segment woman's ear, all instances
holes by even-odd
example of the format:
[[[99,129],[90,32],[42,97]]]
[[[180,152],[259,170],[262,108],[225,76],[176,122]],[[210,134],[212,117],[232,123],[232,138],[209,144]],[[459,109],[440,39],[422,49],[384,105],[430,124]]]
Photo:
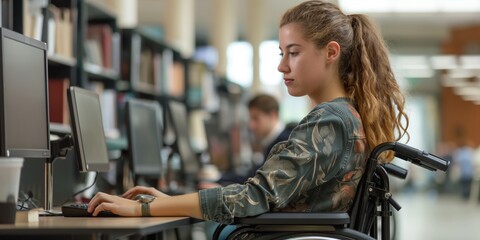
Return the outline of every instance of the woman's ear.
[[[340,45],[335,41],[331,41],[326,45],[327,53],[327,62],[333,62],[337,60],[339,58],[340,54]]]

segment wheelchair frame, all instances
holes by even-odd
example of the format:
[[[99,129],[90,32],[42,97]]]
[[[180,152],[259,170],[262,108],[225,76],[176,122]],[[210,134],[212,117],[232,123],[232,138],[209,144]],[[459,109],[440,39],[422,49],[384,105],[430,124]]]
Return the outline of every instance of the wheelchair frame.
[[[391,205],[398,211],[402,207],[391,197],[388,174],[404,179],[407,175],[407,170],[392,164],[380,164],[378,158],[385,151],[394,151],[396,157],[412,163],[432,171],[440,170],[444,171],[448,169],[450,162],[434,155],[397,142],[387,142],[374,147],[367,161],[364,174],[360,181],[352,207],[348,213],[331,212],[327,213],[288,213],[284,212],[266,213],[253,217],[235,218],[234,224],[239,226],[226,239],[378,239],[379,226],[382,240],[390,239],[390,227]],[[213,239],[219,239],[221,232],[226,225],[220,225],[213,234]],[[377,224],[380,217],[380,225]]]

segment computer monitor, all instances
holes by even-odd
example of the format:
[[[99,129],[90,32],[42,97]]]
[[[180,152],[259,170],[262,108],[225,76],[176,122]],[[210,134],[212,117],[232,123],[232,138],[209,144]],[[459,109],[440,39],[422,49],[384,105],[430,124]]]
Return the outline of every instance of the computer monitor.
[[[161,106],[157,101],[134,99],[129,99],[126,104],[126,121],[127,135],[129,150],[132,166],[132,171],[136,179],[138,176],[151,177],[160,177],[162,169],[162,160],[161,151],[163,144],[163,114]]]
[[[208,151],[210,159],[210,163],[216,166],[220,171],[225,172],[231,170],[233,164],[231,160],[232,159],[229,132],[223,131],[219,126],[220,124],[217,118],[210,118],[212,119],[205,120],[204,123],[207,141]]]
[[[105,172],[109,170],[109,162],[105,136],[104,131],[99,96],[94,92],[77,87],[72,86],[67,91],[67,95],[73,136],[72,136],[76,159],[79,167],[79,171],[84,172]]]
[[[4,28],[0,28],[0,90],[1,94],[0,99],[0,156],[5,157],[40,158],[46,158],[50,157],[49,116],[48,111],[48,82],[47,47],[45,43],[36,40],[10,30]]]
[[[170,100],[168,103],[168,115],[170,119],[169,123],[173,125],[173,129],[176,137],[174,145],[178,152],[182,161],[183,170],[186,175],[191,178],[197,174],[200,168],[200,162],[198,158],[192,148],[191,144],[189,140],[190,138],[188,120],[187,111],[185,103],[178,101],[174,100]]]

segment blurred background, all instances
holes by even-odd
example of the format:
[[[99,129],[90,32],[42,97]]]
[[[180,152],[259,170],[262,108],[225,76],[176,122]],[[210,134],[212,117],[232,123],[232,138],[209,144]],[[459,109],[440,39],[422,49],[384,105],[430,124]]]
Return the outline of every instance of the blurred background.
[[[480,232],[473,224],[480,221],[480,210],[478,189],[480,154],[480,0],[340,0],[334,1],[347,13],[364,13],[370,16],[380,28],[390,50],[390,59],[398,80],[407,97],[407,109],[410,119],[410,145],[454,161],[447,173],[433,172],[396,161],[409,170],[408,180],[404,181],[392,179],[398,200],[403,207],[397,214],[397,239],[475,239]],[[195,45],[194,55],[210,62],[218,74],[237,84],[249,95],[262,91],[274,94],[281,99],[281,117],[284,122],[298,121],[308,112],[310,105],[307,99],[290,97],[286,92],[280,75],[276,69],[278,62],[278,20],[285,10],[302,1],[288,0],[197,0],[193,1],[179,1],[192,6],[183,6],[192,16],[186,20],[194,33]],[[171,1],[138,0],[138,24],[157,29],[167,38],[169,21],[182,18],[166,11]]]

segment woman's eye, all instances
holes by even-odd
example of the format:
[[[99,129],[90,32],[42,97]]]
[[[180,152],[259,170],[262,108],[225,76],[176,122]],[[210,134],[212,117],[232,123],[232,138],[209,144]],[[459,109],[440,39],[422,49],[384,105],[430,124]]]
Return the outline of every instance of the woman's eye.
[[[298,52],[289,52],[289,55],[292,56],[297,56],[298,54]]]

